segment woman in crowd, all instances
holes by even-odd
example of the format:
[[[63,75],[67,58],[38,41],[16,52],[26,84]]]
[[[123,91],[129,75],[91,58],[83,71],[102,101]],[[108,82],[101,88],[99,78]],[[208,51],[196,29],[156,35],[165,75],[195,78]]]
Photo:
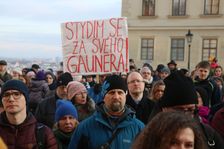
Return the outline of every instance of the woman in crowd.
[[[36,75],[35,78],[31,79],[31,81],[28,87],[29,87],[29,99],[30,97],[29,107],[31,112],[34,113],[36,110],[37,105],[43,100],[44,100],[44,99],[46,95],[49,90],[49,88],[45,80],[45,72],[43,70],[39,70]]]
[[[220,66],[216,66],[214,70],[214,75],[212,76],[221,77],[223,79],[224,79],[223,70],[224,69]]]
[[[165,84],[164,84],[163,80],[159,80],[157,81],[153,84],[153,85],[149,95],[149,99],[150,99],[156,102],[160,100],[164,93],[165,88]]]
[[[84,85],[81,83],[77,81],[71,81],[67,86],[68,98],[75,106],[78,112],[79,122],[90,116],[95,110],[95,105],[94,101],[87,96],[87,91]]]
[[[209,122],[209,115],[210,109],[209,107],[204,105],[205,101],[208,100],[208,95],[205,89],[201,87],[195,87],[198,98],[198,106],[197,104],[198,109],[198,113],[200,120],[204,123],[208,124]]]
[[[51,71],[47,71],[45,74],[45,79],[48,85],[49,89],[48,94],[47,92],[46,97],[53,96],[55,93],[55,91],[57,87],[57,82],[56,77]]]
[[[55,123],[56,121],[54,128],[54,134],[56,138],[58,146],[58,149],[67,149],[72,135],[79,122],[78,121],[78,115],[76,109],[70,101],[59,99],[56,104]]]
[[[136,139],[132,147],[134,149],[188,149],[205,149],[205,146],[202,135],[198,128],[197,127],[197,123],[190,116],[179,111],[174,111],[170,112],[162,112],[155,116],[147,125],[144,129],[139,135]]]

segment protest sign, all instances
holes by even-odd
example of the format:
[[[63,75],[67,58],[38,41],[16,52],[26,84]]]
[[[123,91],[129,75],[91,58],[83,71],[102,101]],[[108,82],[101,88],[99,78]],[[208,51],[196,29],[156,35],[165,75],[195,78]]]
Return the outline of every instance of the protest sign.
[[[61,27],[62,33],[62,38],[63,60],[64,64],[63,67],[65,72],[70,72],[74,76],[80,74],[84,75],[95,74],[102,74],[114,72],[128,72],[129,70],[128,42],[127,19],[125,18],[113,18],[106,20],[99,20],[76,22],[70,22],[62,23]]]

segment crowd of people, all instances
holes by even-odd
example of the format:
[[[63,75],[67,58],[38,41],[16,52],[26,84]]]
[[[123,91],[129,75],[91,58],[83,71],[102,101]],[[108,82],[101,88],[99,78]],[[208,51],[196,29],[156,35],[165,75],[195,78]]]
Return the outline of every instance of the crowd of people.
[[[176,62],[172,60],[166,64],[159,64],[155,70],[149,63],[145,63],[138,69],[132,58],[129,62],[130,68],[130,72],[119,72],[107,74],[79,76],[73,76],[67,72],[59,71],[55,72],[51,69],[46,70],[42,70],[38,64],[34,64],[29,68],[22,69],[20,73],[10,72],[7,71],[7,62],[0,59],[0,148],[17,149],[117,149],[127,149],[131,148],[136,149],[222,149],[224,145],[224,94],[223,81],[224,77],[222,67],[216,62],[215,64],[208,61],[201,61],[195,66],[195,70],[191,71],[183,68],[178,68]]]

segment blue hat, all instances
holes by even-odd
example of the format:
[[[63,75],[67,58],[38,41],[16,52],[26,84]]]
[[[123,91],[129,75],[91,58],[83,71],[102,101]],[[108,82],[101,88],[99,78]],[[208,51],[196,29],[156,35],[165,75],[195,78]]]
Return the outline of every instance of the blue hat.
[[[29,91],[26,85],[26,83],[25,85],[22,81],[18,80],[8,80],[10,81],[6,81],[3,85],[2,87],[1,98],[5,91],[6,92],[8,90],[17,90],[21,92],[25,97],[26,101],[26,104],[28,104],[29,100]]]
[[[57,99],[56,105],[55,120],[55,122],[58,122],[60,119],[66,115],[71,115],[76,119],[78,120],[78,116],[77,111],[75,107],[72,103],[72,102],[66,100],[60,99],[58,101]]]

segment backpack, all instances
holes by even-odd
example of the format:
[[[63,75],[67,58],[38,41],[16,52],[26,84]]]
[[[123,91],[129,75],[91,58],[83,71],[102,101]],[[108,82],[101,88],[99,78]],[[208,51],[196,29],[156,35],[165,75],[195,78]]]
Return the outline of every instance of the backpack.
[[[40,123],[37,123],[36,126],[36,131],[35,129],[36,135],[35,133],[37,142],[38,149],[45,149],[45,142],[46,144],[45,139],[45,132],[44,134],[45,128],[44,130],[45,127],[46,126]]]

